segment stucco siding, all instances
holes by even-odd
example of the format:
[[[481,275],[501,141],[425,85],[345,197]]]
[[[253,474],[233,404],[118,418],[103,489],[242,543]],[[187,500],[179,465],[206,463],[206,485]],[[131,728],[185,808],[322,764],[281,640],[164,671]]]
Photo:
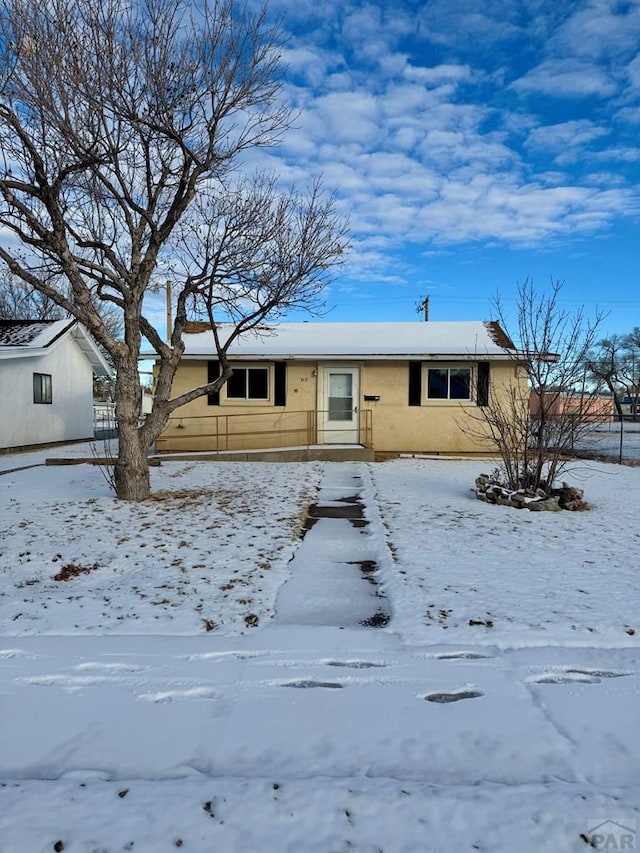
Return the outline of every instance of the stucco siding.
[[[322,434],[317,432],[323,406],[322,371],[325,363],[293,361],[286,365],[286,406],[274,406],[273,363],[270,372],[269,401],[228,401],[223,388],[219,405],[209,405],[207,397],[202,397],[177,410],[157,443],[159,451],[214,450],[237,450],[314,444]],[[476,400],[476,365],[471,362],[450,362],[452,368],[464,366],[471,369],[471,401],[426,399],[426,379],[429,362],[422,362],[422,391],[419,405],[409,405],[409,361],[355,361],[360,370],[360,391],[358,404],[362,423],[371,423],[371,445],[377,452],[442,453],[467,454],[489,452],[492,447],[481,438],[485,429]],[[174,396],[207,381],[207,361],[185,361],[179,368],[173,387]],[[490,367],[490,394],[499,396],[515,383],[523,381],[513,363],[495,362]],[[242,362],[242,367],[252,363]]]
[[[260,365],[269,367],[269,400],[265,402],[251,400],[243,401],[227,400],[225,387],[221,390],[219,405],[210,405],[207,396],[201,397],[176,410],[156,444],[158,451],[240,450],[311,444],[315,443],[315,422],[317,369],[314,363],[295,362],[286,365],[286,406],[274,406],[274,370],[272,362]],[[172,397],[208,382],[208,361],[187,361],[180,365],[172,387]],[[242,362],[241,367],[253,366],[253,362]]]
[[[409,362],[386,362],[365,364],[362,371],[362,387],[363,401],[365,396],[380,396],[378,401],[363,402],[364,406],[372,409],[373,447],[380,452],[438,453],[474,453],[489,452],[491,446],[481,438],[485,430],[475,394],[476,364],[451,362],[450,367],[471,367],[471,401],[429,400],[426,394],[426,372],[431,363],[422,362],[421,405],[409,405]],[[491,364],[491,392],[499,395],[506,384],[514,379],[514,369],[512,364]]]

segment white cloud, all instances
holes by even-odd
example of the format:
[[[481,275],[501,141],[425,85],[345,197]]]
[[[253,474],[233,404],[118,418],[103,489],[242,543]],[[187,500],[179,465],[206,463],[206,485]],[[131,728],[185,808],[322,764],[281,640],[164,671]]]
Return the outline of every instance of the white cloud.
[[[614,95],[617,91],[617,85],[605,68],[573,58],[548,59],[511,84],[511,88],[520,92],[532,92],[555,96],[585,97],[590,96],[606,97]]]
[[[326,52],[307,46],[285,47],[282,52],[282,61],[288,70],[289,74],[299,75],[305,83],[313,87],[320,86],[325,79],[332,61]]]
[[[620,60],[613,49],[618,22],[612,3],[582,2],[578,8],[591,14],[579,16],[569,0],[528,0],[526,11],[498,0],[434,0],[420,10],[418,26],[405,5],[329,1],[321,17],[316,6],[310,13],[310,29],[292,41],[290,56],[296,84],[287,91],[302,113],[279,153],[261,153],[262,162],[278,168],[283,178],[302,185],[321,172],[328,188],[335,189],[339,208],[350,217],[354,241],[347,269],[351,278],[395,281],[416,273],[399,262],[404,247],[414,244],[422,253],[470,242],[546,248],[550,241],[602,233],[616,217],[637,213],[638,192],[613,170],[612,158],[633,165],[638,155],[635,145],[621,139],[612,119],[616,108],[621,122],[640,121],[632,100],[614,103],[625,81],[635,80],[638,65],[627,56]],[[600,63],[586,50],[570,49],[580,33],[608,62]],[[598,119],[591,106],[598,97]],[[602,170],[588,169],[601,160]],[[597,33],[597,20],[607,26]]]
[[[571,97],[595,96],[599,97],[628,96],[637,96],[639,70],[637,52],[640,35],[640,4],[635,0],[624,2],[617,0],[588,0],[572,5],[564,4],[559,0],[557,4],[547,4],[540,19],[545,22],[541,30],[547,29],[548,35],[540,44],[541,62],[514,82],[513,87],[522,92],[536,92],[552,96]]]
[[[500,0],[433,0],[421,6],[417,16],[417,25],[422,36],[433,43],[446,45],[475,44],[490,46],[509,39],[520,32],[518,20],[520,12],[516,4],[506,4]]]
[[[610,134],[610,129],[600,127],[591,121],[585,119],[564,122],[552,125],[543,125],[532,129],[527,138],[527,145],[535,149],[555,151],[561,149],[581,147]]]
[[[407,79],[429,86],[440,85],[446,82],[457,82],[463,80],[468,80],[472,74],[470,66],[466,64],[444,64],[433,67],[421,67],[413,66],[407,63],[405,68],[404,75]]]
[[[640,53],[627,65],[626,72],[631,85],[636,91],[636,95],[640,90]]]
[[[609,160],[619,162],[633,163],[640,160],[640,147],[622,146],[615,146],[603,151],[594,153],[592,156],[594,160]]]
[[[622,122],[630,124],[640,124],[640,105],[633,107],[625,107],[621,109],[615,114],[615,118]]]
[[[315,100],[310,118],[314,123],[319,136],[337,142],[370,144],[378,137],[380,108],[378,100],[370,93],[360,91],[354,92],[329,93]]]
[[[346,6],[341,35],[351,46],[355,45],[369,57],[376,57],[375,51],[382,45],[393,45],[397,37],[413,31],[413,22],[407,9],[403,9],[401,4],[354,3]]]
[[[423,228],[433,230],[433,239],[437,242],[459,242],[497,238],[501,241],[524,245],[536,243],[552,236],[586,233],[607,224],[613,216],[612,202],[626,203],[624,191],[602,193],[593,189],[574,187],[560,187],[548,188],[533,184],[520,186],[486,177],[464,185],[451,182],[444,188],[440,201],[425,208],[421,217]]]
[[[615,0],[590,0],[578,7],[558,30],[552,45],[558,53],[568,52],[575,56],[581,56],[591,60],[622,55],[629,50],[636,51],[640,33],[640,5],[636,2],[622,3]]]

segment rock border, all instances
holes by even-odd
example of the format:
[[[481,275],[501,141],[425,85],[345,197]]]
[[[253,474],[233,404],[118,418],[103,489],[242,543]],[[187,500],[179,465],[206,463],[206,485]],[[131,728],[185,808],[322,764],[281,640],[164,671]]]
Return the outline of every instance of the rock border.
[[[504,486],[487,474],[480,474],[475,481],[475,490],[477,499],[487,503],[494,504],[532,511],[541,511],[554,512],[563,510],[574,511],[584,511],[590,509],[589,504],[584,501],[584,492],[563,482],[561,487],[551,489],[549,494],[540,488],[535,492],[524,489],[512,490]]]

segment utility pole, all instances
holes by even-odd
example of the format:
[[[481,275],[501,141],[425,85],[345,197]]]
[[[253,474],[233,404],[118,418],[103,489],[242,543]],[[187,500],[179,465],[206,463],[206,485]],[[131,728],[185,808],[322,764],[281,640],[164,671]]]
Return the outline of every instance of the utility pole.
[[[172,290],[171,283],[168,279],[166,282],[166,312],[167,334],[167,343],[170,343],[171,339],[172,331]]]
[[[427,295],[420,301],[416,305],[416,313],[424,312],[424,322],[429,322],[429,303],[430,297]]]

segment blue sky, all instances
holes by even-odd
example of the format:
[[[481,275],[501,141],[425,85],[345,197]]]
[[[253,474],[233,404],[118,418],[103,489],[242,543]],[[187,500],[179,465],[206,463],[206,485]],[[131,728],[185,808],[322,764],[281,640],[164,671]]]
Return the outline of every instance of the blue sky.
[[[543,289],[553,278],[564,281],[563,302],[566,307],[609,311],[602,332],[624,332],[640,324],[640,1],[592,0],[450,0],[375,2],[270,0],[271,14],[281,14],[289,38],[282,55],[288,67],[285,94],[300,114],[279,151],[261,153],[260,162],[302,187],[319,173],[350,220],[353,250],[327,296],[331,321],[416,320],[415,302],[428,293],[431,320],[484,319],[491,315],[492,298],[499,291],[508,306],[514,304],[517,283],[528,277]]]

